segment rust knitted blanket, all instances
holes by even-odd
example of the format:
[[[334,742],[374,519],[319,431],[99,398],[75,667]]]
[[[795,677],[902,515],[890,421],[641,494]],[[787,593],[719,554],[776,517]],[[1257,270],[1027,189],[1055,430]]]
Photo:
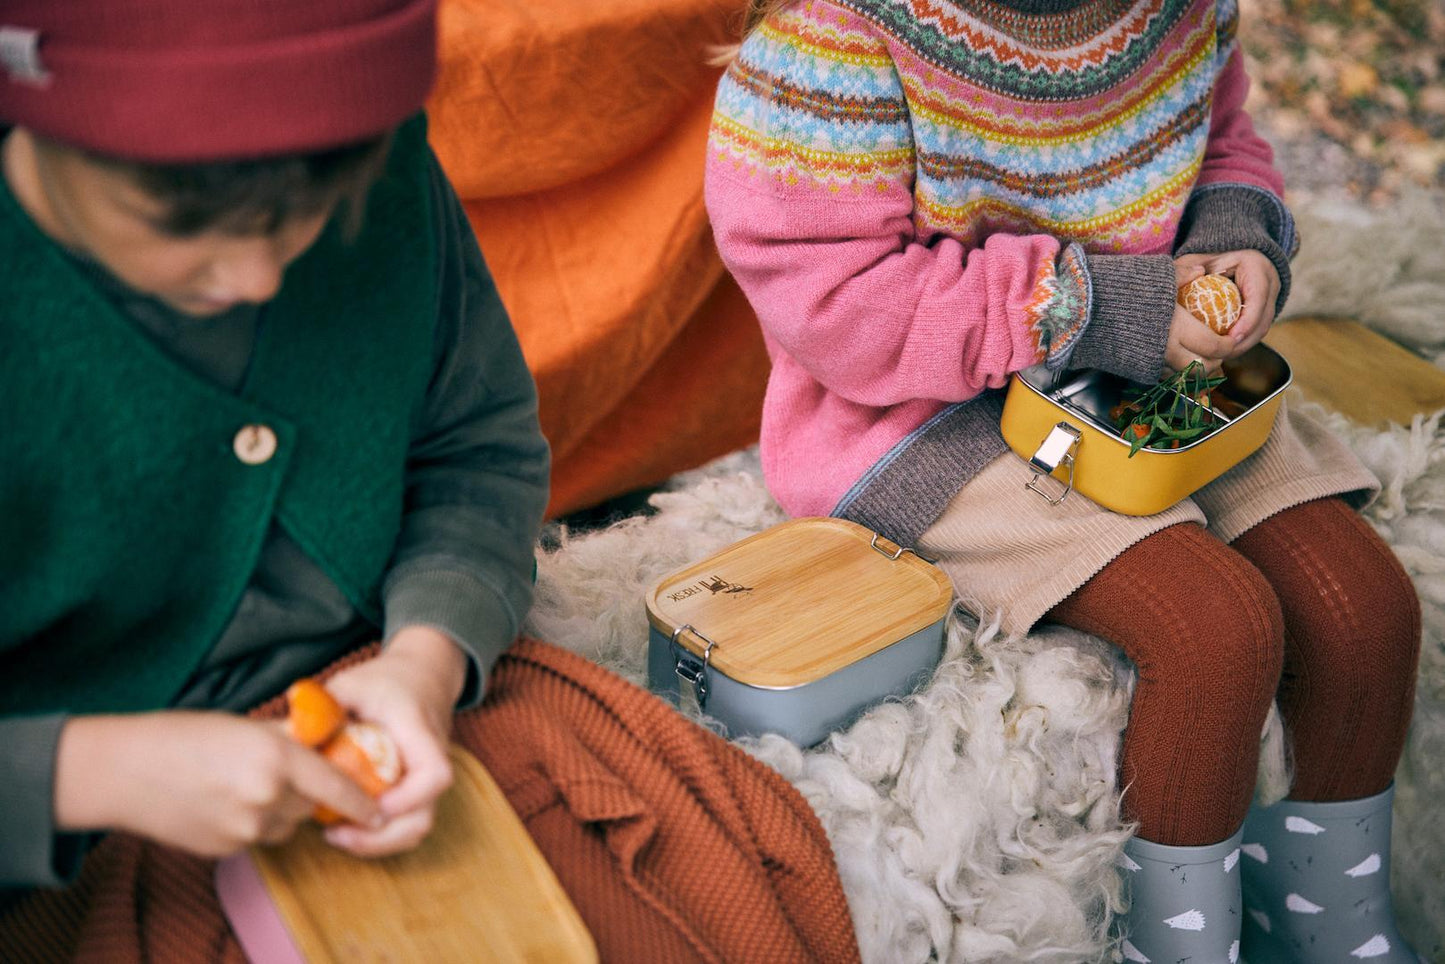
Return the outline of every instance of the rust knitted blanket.
[[[496,665],[484,706],[456,717],[455,739],[486,765],[552,866],[592,933],[604,961],[856,962],[859,957],[852,923],[827,839],[803,797],[774,771],[677,714],[663,702],[595,664],[544,642],[522,639]],[[239,962],[245,960],[222,915],[212,884],[214,863],[118,833],[95,848],[76,883],[64,891],[37,892],[0,912],[0,961]],[[269,715],[280,710],[275,702],[257,711]]]

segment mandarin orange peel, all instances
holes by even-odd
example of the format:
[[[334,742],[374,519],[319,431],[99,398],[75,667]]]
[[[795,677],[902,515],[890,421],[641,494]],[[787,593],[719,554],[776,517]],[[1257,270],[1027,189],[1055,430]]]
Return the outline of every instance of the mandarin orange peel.
[[[293,683],[287,690],[288,712],[286,724],[289,735],[299,743],[317,751],[356,783],[372,798],[377,798],[402,778],[401,755],[394,741],[383,728],[372,723],[350,720],[346,711],[328,690],[314,679],[306,678]],[[317,805],[313,815],[318,822],[329,825],[343,822],[345,818],[324,805]]]

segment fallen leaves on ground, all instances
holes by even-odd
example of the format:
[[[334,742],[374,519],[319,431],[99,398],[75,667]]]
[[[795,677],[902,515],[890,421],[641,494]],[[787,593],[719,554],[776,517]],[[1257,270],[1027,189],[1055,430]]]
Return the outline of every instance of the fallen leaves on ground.
[[[1242,23],[1240,37],[1253,83],[1248,108],[1271,138],[1298,152],[1315,150],[1326,164],[1333,158],[1343,188],[1352,196],[1378,204],[1393,200],[1409,183],[1436,190],[1445,185],[1445,0],[1241,0]],[[1343,150],[1319,150],[1321,137]]]

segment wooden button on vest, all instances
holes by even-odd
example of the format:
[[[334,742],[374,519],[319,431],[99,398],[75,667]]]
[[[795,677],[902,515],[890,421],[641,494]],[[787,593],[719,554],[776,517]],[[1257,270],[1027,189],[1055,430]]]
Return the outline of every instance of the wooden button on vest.
[[[258,465],[266,462],[275,454],[278,443],[276,434],[268,425],[252,424],[241,427],[233,441],[233,450],[240,461],[248,465]]]

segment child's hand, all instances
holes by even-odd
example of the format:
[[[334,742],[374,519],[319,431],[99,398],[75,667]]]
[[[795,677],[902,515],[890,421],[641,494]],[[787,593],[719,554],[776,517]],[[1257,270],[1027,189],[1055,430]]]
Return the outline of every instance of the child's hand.
[[[379,656],[330,677],[325,687],[356,716],[384,727],[397,745],[403,763],[403,778],[377,800],[387,821],[377,829],[344,824],[326,829],[329,842],[360,856],[381,856],[413,848],[432,828],[436,801],[451,784],[454,775],[446,751],[453,709],[466,679],[466,657],[449,637],[429,627],[411,626],[396,633]]]
[[[1218,372],[1223,360],[1233,352],[1235,346],[1230,335],[1219,335],[1184,308],[1176,303],[1166,346],[1165,363],[1173,372],[1181,371],[1195,360],[1201,361],[1209,373]],[[1175,291],[1206,273],[1203,263],[1190,260],[1198,256],[1187,256],[1175,261],[1176,276]]]
[[[1236,357],[1255,345],[1267,335],[1275,316],[1275,306],[1281,286],[1279,275],[1273,263],[1261,252],[1250,249],[1208,255],[1198,254],[1186,255],[1176,260],[1176,275],[1184,269],[1197,271],[1194,277],[1201,273],[1220,274],[1230,277],[1241,292],[1242,308],[1240,317],[1226,337],[1233,343],[1228,357]]]
[[[56,764],[54,812],[59,830],[123,830],[206,857],[224,857],[250,844],[284,842],[320,803],[363,825],[381,820],[379,810],[359,787],[319,755],[291,740],[280,725],[217,712],[169,711],[135,715],[75,717],[62,730]]]

